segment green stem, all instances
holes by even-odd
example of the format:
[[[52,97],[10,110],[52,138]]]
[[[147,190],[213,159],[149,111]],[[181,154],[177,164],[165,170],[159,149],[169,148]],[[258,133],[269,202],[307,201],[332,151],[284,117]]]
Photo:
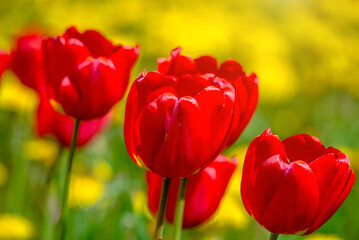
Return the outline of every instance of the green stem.
[[[154,240],[163,239],[163,235],[164,221],[165,212],[168,196],[171,180],[171,178],[163,178],[163,181],[161,194],[160,199],[159,208],[157,216],[156,228],[155,231]]]
[[[48,217],[48,202],[49,198],[50,188],[51,181],[59,163],[61,157],[64,150],[64,147],[60,144],[59,143],[59,148],[57,156],[53,164],[50,166],[46,175],[45,184],[44,182],[42,197],[40,205],[41,205],[42,209],[41,218],[42,228],[42,232],[41,239],[49,239],[49,234],[50,229],[49,226],[51,223],[49,225]]]
[[[71,174],[72,165],[74,153],[76,148],[79,129],[80,124],[80,120],[75,119],[75,123],[72,138],[71,145],[70,145],[68,161],[66,162],[67,166],[67,171],[65,177],[64,189],[62,201],[61,214],[59,223],[60,231],[60,238],[61,240],[65,239],[66,233],[66,221],[69,213],[68,206],[68,202],[69,186]]]
[[[188,180],[188,177],[185,177],[181,179],[179,189],[176,206],[174,220],[173,236],[173,240],[180,240],[181,236],[181,232],[182,228],[183,217],[185,201],[185,193]]]
[[[277,240],[278,236],[280,235],[276,233],[271,233],[270,238],[270,240]]]

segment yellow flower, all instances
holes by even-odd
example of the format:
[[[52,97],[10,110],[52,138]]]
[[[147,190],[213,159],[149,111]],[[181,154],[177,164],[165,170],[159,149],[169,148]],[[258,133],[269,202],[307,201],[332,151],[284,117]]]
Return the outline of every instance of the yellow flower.
[[[204,229],[209,228],[207,229],[212,229],[213,227],[218,228],[230,228],[243,229],[248,226],[249,220],[240,200],[236,199],[231,196],[227,194],[223,198],[217,211],[209,222],[203,226]]]
[[[82,207],[91,205],[95,203],[99,200],[103,193],[103,184],[99,181],[92,177],[87,176],[73,175],[71,177],[69,192],[69,206],[72,207]]]
[[[43,139],[35,139],[33,140],[27,141],[24,145],[24,154],[25,158],[31,161],[42,162],[46,167],[50,167],[54,162],[58,158],[59,150],[58,144],[54,142]]]
[[[178,45],[184,47],[184,52],[188,52],[192,55],[200,54],[200,52],[212,52],[217,47],[222,47],[227,45],[230,38],[231,27],[225,20],[225,12],[218,11],[218,9],[208,9],[204,10],[199,7],[195,14],[185,10],[176,9],[163,12],[163,20],[158,30],[162,38],[165,36],[169,46],[174,46]],[[206,41],[202,40],[205,35]],[[213,18],[214,14],[217,18]],[[175,27],[176,31],[172,31]]]
[[[148,206],[147,197],[147,193],[143,191],[137,191],[139,192],[135,192],[133,196],[133,208],[135,213],[138,214],[144,214],[149,219],[154,220],[154,217],[150,210]]]
[[[0,91],[0,108],[12,111],[19,112],[31,112],[35,107],[37,103],[37,96],[35,92],[21,84],[21,83],[13,78],[8,78],[3,76],[2,79]],[[8,74],[5,76],[9,76]]]
[[[350,163],[355,172],[359,170],[359,149],[351,148],[350,148],[347,146],[339,146],[338,149],[342,152],[346,154],[349,158],[350,159]]]
[[[23,217],[15,215],[7,214],[3,214],[1,215],[0,216],[0,239],[8,239],[6,240],[15,239],[19,240],[22,239],[30,239],[34,237],[35,235],[35,230],[34,226],[31,221]]]
[[[9,175],[7,168],[0,162],[0,187],[2,186],[7,182]]]
[[[93,173],[95,177],[102,181],[106,182],[110,180],[113,176],[113,171],[109,163],[104,160],[98,160],[100,161],[96,161],[96,163],[94,167],[93,168]]]
[[[313,234],[305,238],[302,239],[304,240],[343,240],[343,239],[335,235],[322,234],[318,233],[319,234]]]

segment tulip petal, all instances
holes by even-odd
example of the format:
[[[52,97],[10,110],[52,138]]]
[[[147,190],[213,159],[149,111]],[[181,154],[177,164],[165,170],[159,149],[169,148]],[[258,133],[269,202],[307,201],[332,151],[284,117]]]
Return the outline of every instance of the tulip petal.
[[[207,87],[194,98],[188,97],[181,97],[174,108],[171,118],[171,127],[168,132],[165,145],[159,151],[158,156],[169,156],[166,161],[155,160],[162,164],[152,170],[162,176],[175,176],[182,177],[194,172],[199,169],[205,166],[216,157],[221,149],[228,130],[227,130],[231,120],[231,115],[233,104],[233,100],[228,98],[222,91],[214,87]],[[203,161],[198,161],[198,159],[203,159]]]
[[[125,114],[124,131],[126,147],[133,161],[138,164],[144,166],[141,157],[145,160],[147,166],[153,159],[152,155],[154,154],[150,148],[144,153],[139,152],[138,146],[147,149],[146,144],[151,144],[155,143],[159,145],[161,144],[157,141],[150,138],[162,139],[165,130],[162,118],[159,114],[157,104],[157,98],[163,94],[176,93],[173,87],[175,79],[163,76],[163,74],[156,72],[150,72],[145,77],[142,73],[135,81],[132,85],[127,100]],[[141,128],[146,132],[143,133],[139,132]],[[160,135],[157,138],[155,133]],[[144,156],[151,157],[149,158],[144,158]],[[156,152],[158,147],[153,151]],[[154,127],[150,125],[154,123]],[[158,121],[154,121],[155,118]]]
[[[132,68],[137,59],[140,52],[140,49],[138,45],[137,44],[134,48],[129,46],[118,46],[116,51],[112,54],[111,59],[114,63],[117,69],[125,68]]]
[[[117,90],[121,88],[121,81],[117,81],[117,72],[111,60],[100,58],[95,59],[89,59],[80,64],[78,67],[69,78],[70,84],[76,91],[79,98],[76,104],[62,104],[66,113],[80,120],[87,120],[93,118],[104,116],[115,103],[120,100],[120,96]],[[72,95],[62,95],[61,103],[66,103],[75,102]]]
[[[66,147],[70,146],[72,138],[72,134],[74,125],[74,119],[68,116],[55,111],[49,102],[47,96],[42,93],[40,97],[39,105],[37,111],[37,117],[36,121],[37,133],[41,136],[47,135],[47,134],[55,136],[62,145]],[[102,130],[109,121],[112,114],[108,114],[104,117],[99,119],[87,121],[82,121],[80,125],[78,138],[77,142],[77,146],[81,146],[86,144],[93,138],[95,134]]]
[[[80,96],[76,89],[68,77],[65,77],[62,82],[61,85],[61,90],[59,96],[59,98],[64,107],[63,107],[66,113],[67,110],[67,106],[74,107],[78,106],[80,100]]]
[[[243,71],[242,67],[240,64],[233,60],[228,60],[224,62],[223,62],[220,67],[218,71],[217,76],[221,77],[225,79],[232,80],[232,81],[236,79],[240,76],[245,74]]]
[[[64,78],[72,74],[79,64],[85,60],[86,58],[90,56],[90,52],[88,50],[79,40],[73,39],[66,39],[62,37],[58,37],[54,39],[50,38],[43,40],[43,47],[44,59],[45,67],[47,72],[47,76],[51,89],[50,93],[54,91],[55,95],[50,97],[56,98],[59,93],[58,91],[62,82]]]
[[[287,138],[282,141],[283,144],[286,150],[287,155],[289,159],[291,162],[299,160],[303,160],[309,164],[316,159],[324,154],[325,154],[325,146],[321,144],[320,140],[307,134],[299,134]]]
[[[203,56],[194,60],[197,68],[201,74],[212,73],[214,74],[217,73],[218,69],[217,64],[218,66],[217,60],[214,58],[210,56]]]
[[[192,58],[188,56],[180,55],[181,49],[182,48],[177,48],[173,50],[172,50],[170,58],[167,60],[161,57],[158,61],[158,71],[166,75],[173,75],[179,77],[180,77],[185,74],[193,74],[197,73],[197,71],[196,64]]]
[[[148,171],[146,173],[146,179],[148,191],[147,198],[148,196],[148,204],[150,211],[156,215],[157,215],[160,199],[162,188],[162,177],[152,172]],[[173,182],[171,182],[172,186]]]
[[[216,211],[226,190],[227,186],[236,167],[236,163],[230,162],[224,155],[219,155],[211,164],[199,173],[194,175],[189,178],[188,186],[186,194],[183,224],[183,228],[192,228],[208,220]]]
[[[321,219],[317,221],[316,222],[313,226],[306,231],[304,235],[310,234],[316,230],[329,220],[339,208],[343,203],[348,196],[351,190],[354,183],[355,177],[353,170],[350,170],[348,176],[346,183],[345,181],[345,186],[339,196],[336,200],[331,207]]]
[[[181,49],[179,46],[171,51],[171,55],[170,55],[169,59],[164,58],[160,58],[157,60],[158,64],[158,72],[163,73],[165,75],[166,75],[171,64],[174,58],[175,58],[180,54],[181,50]]]
[[[178,97],[189,96],[195,98],[199,92],[200,92],[205,88],[211,85],[211,83],[205,78],[199,75],[183,75],[179,80],[176,86],[176,92]]]
[[[227,143],[227,146],[230,146],[236,141],[247,125],[252,117],[256,108],[258,101],[258,80],[256,74],[252,74],[249,76],[240,76],[235,80],[231,82],[235,89],[236,94],[235,107],[235,112],[233,118],[233,124],[231,130],[231,134]]]
[[[40,95],[39,105],[37,111],[37,124],[36,126],[39,136],[43,136],[48,133],[52,132],[52,124],[50,123],[54,122],[54,118],[52,117],[55,115],[50,113],[56,112],[57,113],[52,107],[48,101],[47,97],[42,97],[44,96]]]
[[[136,150],[139,154],[139,159],[149,159],[153,161],[142,161],[149,169],[163,168],[162,162],[167,160],[165,159],[160,159],[156,158],[156,156],[160,150],[167,136],[166,129],[170,123],[167,122],[170,115],[177,100],[175,96],[166,93],[161,95],[159,99],[148,105],[147,106],[138,117],[138,124],[137,122],[138,129],[134,130],[137,132],[135,142]]]
[[[11,61],[11,57],[10,55],[5,53],[0,50],[0,76],[1,78],[2,73],[10,67]]]
[[[42,49],[42,36],[33,34],[23,36],[17,39],[17,48],[12,52],[13,58],[12,69],[22,83],[27,86],[35,90],[37,90],[45,84],[45,78],[44,67]]]
[[[179,55],[175,58],[174,58],[169,67],[167,73],[167,75],[172,75],[180,77],[181,76],[187,74],[192,74],[196,73],[196,65],[193,59],[187,56]]]
[[[111,55],[110,59],[113,63],[115,66],[118,73],[118,78],[117,82],[122,84],[119,87],[117,91],[121,92],[120,93],[120,97],[121,99],[124,95],[126,91],[128,84],[130,76],[131,70],[139,54],[140,50],[138,46],[134,48],[127,46],[119,46],[116,51]]]
[[[277,233],[293,234],[305,230],[311,222],[313,216],[318,207],[319,199],[319,195],[318,188],[314,174],[308,165],[304,162],[295,162],[288,164],[281,161],[274,157],[266,161],[257,173],[252,195],[252,203],[253,216],[270,231]]]
[[[246,155],[243,167],[242,179],[241,184],[241,194],[243,203],[248,213],[252,215],[251,207],[250,204],[249,187],[254,185],[254,179],[253,174],[257,172],[258,167],[262,165],[265,161],[273,156],[279,155],[277,157],[283,160],[286,159],[286,156],[284,148],[278,136],[271,133],[269,128],[259,136],[254,139],[249,146]]]
[[[203,170],[189,177],[185,197],[185,204],[182,228],[192,228],[208,220],[214,213],[218,207],[237,164],[236,162],[230,162],[226,156],[219,155],[210,165]],[[148,201],[150,210],[154,213],[157,213],[162,185],[162,177],[152,172],[147,172],[146,175],[148,187]],[[169,222],[173,222],[174,215],[180,181],[178,178],[172,178],[170,187],[165,216]]]
[[[94,30],[88,30],[83,33],[79,33],[77,29],[75,27],[71,27],[65,32],[64,36],[68,38],[74,38],[79,40],[87,47],[90,52],[92,57],[96,58],[101,57],[105,57],[109,58],[115,51],[116,47],[101,34],[98,32]]]
[[[352,176],[352,170],[349,169],[349,159],[345,154],[341,153],[333,154],[335,153],[330,153],[319,158],[312,162],[310,165],[316,177],[318,183],[320,194],[320,202],[319,207],[314,218],[315,222],[309,231],[314,231],[326,222],[335,212],[343,202],[347,196],[343,197],[342,194],[345,189],[348,195],[352,186],[347,186],[348,182]],[[338,201],[339,198],[342,201]]]

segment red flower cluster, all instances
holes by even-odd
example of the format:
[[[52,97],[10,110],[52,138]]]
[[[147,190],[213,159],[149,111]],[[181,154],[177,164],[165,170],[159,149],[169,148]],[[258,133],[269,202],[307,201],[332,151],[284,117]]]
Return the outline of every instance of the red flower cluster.
[[[257,101],[258,90],[256,76],[253,74],[247,78],[239,64],[232,61],[224,62],[218,71],[216,59],[206,56],[194,60],[187,56],[180,55],[180,49],[174,49],[169,60],[159,59],[158,72],[151,72],[147,75],[143,74],[133,83],[128,97],[125,115],[125,140],[128,152],[132,158],[137,164],[142,165],[157,174],[164,177],[182,177],[189,176],[211,163],[226,146],[233,142],[235,137],[238,137],[254,111]]]
[[[46,39],[40,34],[27,34],[18,38],[16,47],[11,54],[11,68],[23,84],[35,90],[39,95],[39,104],[37,112],[36,126],[38,134],[42,136],[49,134],[55,136],[63,146],[69,146],[71,141],[73,128],[73,118],[67,115],[55,111],[49,102],[48,92],[54,92],[50,81],[55,78],[60,81],[60,73],[65,74],[65,70],[74,69],[78,67],[73,65],[80,57],[76,55],[76,50],[81,49],[82,52],[93,52],[92,65],[97,61],[102,61],[104,58],[101,54],[108,56],[112,48],[113,53],[112,60],[108,59],[106,61],[112,65],[116,64],[116,73],[112,76],[101,77],[101,65],[99,71],[95,70],[82,78],[74,80],[73,84],[79,87],[77,93],[83,96],[90,96],[97,106],[92,105],[83,98],[81,104],[74,103],[66,108],[78,108],[87,114],[96,109],[106,114],[97,119],[84,120],[80,126],[77,145],[81,145],[85,144],[110,121],[111,114],[107,114],[108,110],[109,102],[116,103],[123,95],[128,84],[130,71],[137,57],[139,49],[125,46],[115,46],[104,38],[100,33],[90,30],[82,34],[78,33],[76,29],[72,27],[65,32],[64,36],[53,39]],[[46,74],[45,66],[50,60],[50,65],[54,68],[52,72]],[[90,91],[97,91],[98,98],[96,98],[84,88],[93,89]],[[53,44],[58,46],[50,49],[43,47],[43,40],[48,46]],[[46,53],[54,58],[52,59],[44,59],[44,48]],[[77,39],[80,39],[87,44],[86,46]],[[89,56],[82,60],[86,61],[91,58]],[[111,95],[106,89],[111,89]],[[61,76],[65,79],[69,76]],[[58,88],[56,92],[62,92]],[[6,57],[10,60],[10,55]],[[60,84],[60,88],[65,87]]]
[[[169,59],[162,58],[158,60],[158,70],[147,74],[143,72],[133,83],[128,97],[125,113],[124,131],[126,147],[133,161],[147,169],[148,199],[150,209],[156,214],[159,205],[162,177],[173,178],[170,188],[166,216],[169,221],[173,221],[180,178],[189,176],[183,223],[184,228],[194,227],[210,218],[217,209],[236,166],[236,161],[231,162],[220,153],[224,148],[232,145],[241,134],[255,111],[258,99],[258,81],[255,73],[247,75],[237,61],[229,60],[219,65],[214,57],[204,56],[195,59],[180,54],[181,48],[172,51]],[[23,84],[37,91],[40,99],[37,114],[37,129],[40,136],[52,133],[64,147],[70,145],[74,122],[73,118],[83,121],[80,127],[77,145],[84,145],[107,123],[111,116],[110,110],[125,94],[131,70],[139,54],[139,47],[114,45],[97,31],[91,30],[80,33],[72,26],[61,36],[51,38],[36,34],[25,35],[18,38],[16,47],[9,55],[0,51],[0,75],[10,66]],[[246,154],[241,185],[242,199],[247,212],[272,233],[307,235],[319,228],[334,214],[347,197],[354,183],[355,175],[350,168],[348,157],[337,149],[323,146],[317,138],[304,134],[292,136],[282,141],[268,129],[252,141]],[[56,102],[67,115],[56,112],[50,102]]]
[[[304,134],[295,135],[286,139],[281,142],[278,136],[273,135],[268,128],[258,137],[253,140],[248,149],[244,163],[241,190],[242,200],[247,211],[252,216],[262,225],[270,231],[275,233],[292,234],[310,234],[325,223],[337,210],[347,197],[354,183],[355,175],[350,168],[348,157],[337,149],[323,146],[317,138]]]
[[[127,46],[114,45],[95,30],[89,30],[80,34],[73,26],[66,31],[64,35],[54,38],[48,38],[43,41],[43,48],[46,74],[49,97],[59,103],[67,114],[79,120],[87,120],[102,117],[123,97],[128,84],[130,71],[138,56],[139,52],[139,47],[132,48]]]
[[[232,175],[236,168],[237,164],[236,158],[229,162],[229,159],[223,155],[219,155],[213,162],[200,172],[189,177],[187,187],[187,192],[185,198],[185,204],[183,222],[183,228],[192,228],[208,220],[216,211],[225,192]],[[150,209],[153,213],[157,213],[159,205],[160,197],[162,186],[162,177],[152,172],[147,172],[148,196],[148,204]],[[166,212],[166,218],[169,222],[173,222],[176,203],[178,190],[179,189],[180,179],[175,178],[171,181]]]

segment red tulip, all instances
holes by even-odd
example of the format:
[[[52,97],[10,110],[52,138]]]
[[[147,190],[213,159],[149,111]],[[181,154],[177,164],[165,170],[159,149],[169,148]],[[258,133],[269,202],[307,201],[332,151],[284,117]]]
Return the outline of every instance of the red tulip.
[[[191,57],[180,55],[181,48],[178,48],[173,50],[169,59],[161,58],[158,62],[158,71],[165,74],[179,77],[186,74],[206,74],[210,73],[216,76],[224,79],[233,85],[236,93],[235,96],[235,108],[233,122],[228,140],[226,145],[229,146],[233,144],[244,130],[252,116],[256,108],[258,100],[258,81],[257,76],[253,73],[247,76],[240,64],[233,60],[228,60],[222,63],[219,68],[215,58],[208,56],[203,56],[193,60]]]
[[[64,147],[69,147],[71,143],[74,125],[74,121],[71,117],[62,114],[54,110],[50,104],[46,96],[42,94],[40,96],[40,100],[37,112],[36,126],[39,136],[51,135],[55,137]],[[111,112],[103,117],[98,119],[84,121],[80,124],[79,133],[77,141],[77,146],[81,146],[86,144],[110,122],[111,116]]]
[[[11,63],[11,56],[8,54],[7,54],[0,50],[0,78],[2,74],[2,73],[9,68],[9,67]]]
[[[128,84],[131,69],[137,58],[139,53],[139,47],[132,48],[127,46],[114,45],[96,31],[90,30],[80,34],[73,26],[66,31],[64,35],[53,39],[49,38],[44,40],[43,45],[47,86],[50,98],[59,103],[67,114],[79,120],[87,120],[100,117],[106,114],[114,104],[118,102],[123,96]]]
[[[17,47],[12,53],[13,58],[12,67],[13,72],[15,73],[23,84],[37,91],[40,86],[44,86],[45,82],[44,66],[42,50],[42,41],[43,37],[37,34],[30,34],[28,35],[23,35],[17,39]]]
[[[192,228],[206,221],[214,214],[217,209],[224,194],[231,177],[237,165],[236,158],[231,163],[228,158],[223,155],[219,155],[214,162],[213,162],[200,172],[189,177],[185,197],[185,203],[183,221],[183,228]],[[150,210],[154,213],[157,213],[159,205],[160,197],[162,186],[162,177],[152,172],[147,172],[148,196],[148,202]],[[166,219],[172,223],[173,221],[178,191],[180,182],[180,178],[174,178],[171,182],[166,211]]]
[[[286,234],[298,234],[305,235],[313,232],[321,226],[336,212],[348,195],[354,182],[355,174],[350,168],[349,159],[345,154],[334,148],[330,147],[326,148],[317,138],[304,134],[295,135],[286,139],[281,142],[278,136],[273,135],[268,128],[261,136],[255,138],[250,145],[245,158],[241,186],[241,194],[244,205],[249,214],[255,218],[260,224],[273,233]]]
[[[234,97],[234,88],[224,79],[216,77],[212,74],[197,74],[177,76],[168,76],[158,72],[151,72],[146,75],[142,74],[132,85],[127,101],[124,126],[126,147],[131,157],[135,162],[164,177],[182,177],[189,176],[205,167],[217,157],[224,147],[233,117]]]

